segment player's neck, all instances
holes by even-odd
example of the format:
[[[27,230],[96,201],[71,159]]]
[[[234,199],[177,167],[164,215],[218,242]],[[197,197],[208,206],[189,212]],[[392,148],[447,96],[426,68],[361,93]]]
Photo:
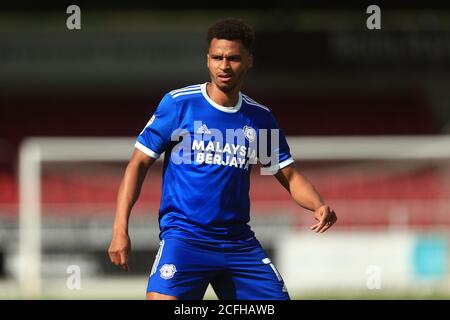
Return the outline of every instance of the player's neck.
[[[224,92],[222,91],[212,83],[207,83],[206,87],[206,91],[209,97],[216,103],[222,106],[231,108],[233,107],[238,103],[240,87],[237,86],[235,89],[229,92]]]

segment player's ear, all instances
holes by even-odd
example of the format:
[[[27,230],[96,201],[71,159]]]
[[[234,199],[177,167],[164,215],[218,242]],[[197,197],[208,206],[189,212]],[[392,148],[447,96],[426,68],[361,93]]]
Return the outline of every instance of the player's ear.
[[[208,52],[206,56],[207,58],[207,66],[209,69],[209,54]]]

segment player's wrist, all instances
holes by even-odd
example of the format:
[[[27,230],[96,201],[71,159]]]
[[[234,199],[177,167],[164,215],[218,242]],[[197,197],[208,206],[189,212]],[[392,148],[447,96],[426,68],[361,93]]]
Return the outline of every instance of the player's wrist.
[[[318,202],[320,203],[316,203],[316,205],[314,207],[314,211],[315,211],[323,207],[329,207],[328,205],[322,202]]]
[[[121,236],[119,235],[124,235],[128,236],[128,226],[125,224],[115,224],[113,228],[114,235]]]

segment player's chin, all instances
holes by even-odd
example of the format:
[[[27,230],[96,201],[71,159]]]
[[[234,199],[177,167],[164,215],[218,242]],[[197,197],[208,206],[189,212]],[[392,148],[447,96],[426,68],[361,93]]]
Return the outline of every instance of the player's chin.
[[[225,83],[219,80],[219,81],[216,82],[217,87],[222,91],[225,92],[230,92],[235,88],[235,84],[233,83]]]

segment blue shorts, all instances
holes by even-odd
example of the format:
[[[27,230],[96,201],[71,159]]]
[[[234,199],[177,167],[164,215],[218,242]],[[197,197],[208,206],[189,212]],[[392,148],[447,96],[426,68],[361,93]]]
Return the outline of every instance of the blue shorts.
[[[147,292],[154,292],[174,296],[180,299],[202,299],[210,282],[219,299],[232,300],[236,299],[259,300],[286,300],[290,299],[282,278],[270,260],[257,239],[235,241],[231,243],[211,243],[202,241],[183,239],[169,239],[161,240],[159,249],[154,263],[148,283]]]

